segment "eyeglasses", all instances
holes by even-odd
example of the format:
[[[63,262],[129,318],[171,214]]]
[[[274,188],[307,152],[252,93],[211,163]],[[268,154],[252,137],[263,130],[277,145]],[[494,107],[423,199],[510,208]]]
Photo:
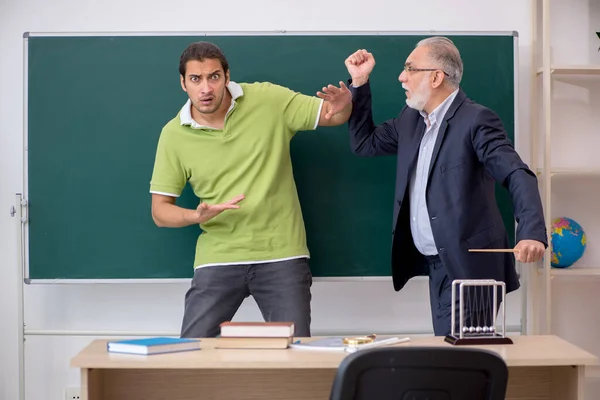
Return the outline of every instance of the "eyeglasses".
[[[438,70],[442,72],[447,76],[449,76],[449,74],[444,71],[440,69],[428,68],[416,68],[409,65],[404,65],[404,71],[409,72],[431,71],[438,71]]]

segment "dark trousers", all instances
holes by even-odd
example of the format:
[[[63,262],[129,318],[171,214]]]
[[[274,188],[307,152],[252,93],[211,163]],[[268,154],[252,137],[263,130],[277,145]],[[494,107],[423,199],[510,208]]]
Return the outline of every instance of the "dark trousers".
[[[311,298],[312,275],[306,258],[276,262],[245,265],[208,266],[196,269],[190,287],[185,296],[185,307],[180,337],[216,337],[220,332],[220,324],[233,318],[245,298],[251,295],[255,300],[266,322],[295,322],[295,337],[310,337],[311,310],[310,306]]]
[[[428,265],[430,298],[432,318],[434,331],[435,336],[445,336],[451,334],[452,290],[452,283],[442,262],[438,256],[426,256],[425,261]],[[483,288],[465,287],[463,302],[463,311],[465,320],[463,326],[472,327],[495,326],[493,307],[493,289],[487,288]],[[457,287],[455,310],[455,334],[459,333],[460,308],[459,305],[459,288]],[[501,300],[500,296],[497,297],[496,312],[497,313]]]

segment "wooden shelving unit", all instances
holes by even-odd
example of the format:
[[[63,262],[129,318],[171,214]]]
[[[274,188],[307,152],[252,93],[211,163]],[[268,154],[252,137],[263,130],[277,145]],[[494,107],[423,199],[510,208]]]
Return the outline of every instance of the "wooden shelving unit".
[[[565,6],[564,0],[532,0],[533,33],[531,112],[531,164],[538,177],[548,233],[550,241],[552,219],[558,216],[553,209],[552,198],[558,195],[553,186],[569,184],[574,180],[585,181],[587,186],[600,186],[600,165],[585,167],[563,168],[557,167],[558,162],[552,159],[553,140],[558,136],[572,134],[554,126],[557,110],[553,107],[556,100],[555,85],[559,80],[562,85],[566,82],[584,90],[592,90],[590,82],[600,82],[600,64],[571,64],[558,62],[566,49],[572,56],[575,52],[565,47],[558,49],[554,46],[552,40],[557,40],[564,32],[553,29],[552,23],[560,23],[565,16],[555,10]],[[532,334],[551,334],[552,320],[552,280],[568,277],[593,278],[600,277],[600,260],[592,260],[591,265],[598,262],[598,267],[579,266],[576,264],[567,268],[551,268],[550,250],[538,267],[531,270],[528,276],[534,281],[531,285],[533,308],[539,315],[532,322]],[[564,119],[569,118],[568,111],[559,116]],[[574,58],[575,62],[587,59],[583,56]],[[556,7],[551,16],[551,4]],[[573,125],[581,121],[574,120]]]

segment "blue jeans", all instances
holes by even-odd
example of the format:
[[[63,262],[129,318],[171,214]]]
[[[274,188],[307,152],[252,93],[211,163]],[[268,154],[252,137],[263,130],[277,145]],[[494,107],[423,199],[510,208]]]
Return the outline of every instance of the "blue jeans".
[[[301,258],[284,261],[245,265],[208,266],[196,269],[190,287],[185,296],[185,307],[180,337],[216,337],[220,332],[219,324],[233,318],[245,298],[251,295],[256,302],[266,322],[295,322],[295,337],[310,337],[311,310],[310,306],[311,298],[312,275],[307,259]]]

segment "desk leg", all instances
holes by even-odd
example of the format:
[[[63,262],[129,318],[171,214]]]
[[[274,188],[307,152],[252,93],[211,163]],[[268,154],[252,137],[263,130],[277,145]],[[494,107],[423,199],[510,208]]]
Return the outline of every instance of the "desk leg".
[[[92,369],[82,368],[80,372],[81,376],[81,390],[82,400],[103,400],[103,377],[102,370],[96,369]]]
[[[552,368],[551,375],[551,400],[562,400],[566,399],[573,400],[584,400],[585,370],[585,366],[567,366]]]

